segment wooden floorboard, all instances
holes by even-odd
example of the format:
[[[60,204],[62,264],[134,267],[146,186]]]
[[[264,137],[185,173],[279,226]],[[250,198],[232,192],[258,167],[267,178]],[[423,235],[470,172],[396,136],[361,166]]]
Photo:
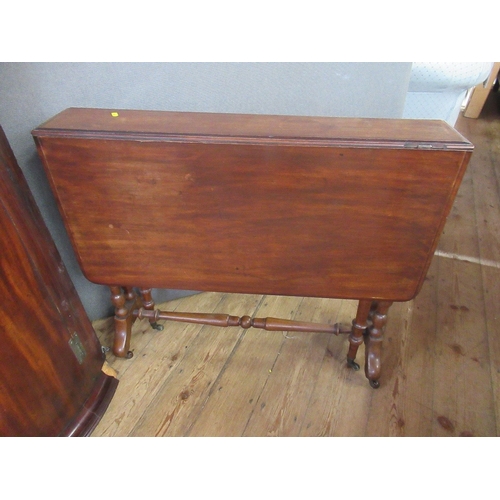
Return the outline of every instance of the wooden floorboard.
[[[369,386],[362,370],[356,372],[346,366],[347,336],[277,332],[236,328],[220,328],[169,322],[162,332],[151,330],[147,321],[138,322],[134,327],[133,340],[134,357],[130,360],[118,359],[108,352],[107,361],[121,381],[108,409],[92,436],[452,436],[500,436],[500,115],[497,94],[491,96],[480,119],[459,118],[456,128],[475,144],[476,149],[449,217],[421,292],[413,301],[392,305],[384,338],[383,369],[380,389],[374,390]],[[356,301],[203,293],[161,304],[162,309],[196,312],[220,312],[237,315],[271,316],[308,321],[350,324],[355,314]],[[112,320],[104,319],[93,323],[102,345],[112,345]],[[361,345],[357,361],[363,360],[364,349]]]
[[[162,386],[148,410],[135,425],[131,436],[180,436],[189,435],[191,429],[209,409],[205,410],[206,406],[225,388],[221,383],[221,379],[234,351],[238,349],[245,332],[239,328],[218,328],[202,326],[195,337],[184,348],[186,352],[183,360],[169,379]],[[256,308],[261,298],[260,296],[221,295],[221,299],[214,313],[222,313],[234,310],[236,315],[242,315]],[[169,412],[165,413],[165,402],[169,402]]]

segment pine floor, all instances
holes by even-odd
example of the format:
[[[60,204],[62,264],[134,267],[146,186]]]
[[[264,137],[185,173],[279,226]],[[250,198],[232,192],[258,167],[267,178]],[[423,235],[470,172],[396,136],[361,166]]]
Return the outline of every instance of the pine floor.
[[[94,431],[94,436],[500,436],[500,95],[493,93],[478,120],[461,117],[455,127],[475,145],[476,149],[450,215],[421,293],[413,301],[392,305],[384,339],[383,370],[380,389],[371,389],[362,371],[355,372],[346,366],[347,337],[324,334],[267,332],[262,330],[212,327],[169,322],[163,332],[152,331],[146,319],[135,324],[132,342],[135,356],[130,360],[118,359],[108,353],[107,362],[121,381],[106,413]],[[357,302],[341,300],[204,293],[158,305],[163,309],[279,317],[307,321],[351,323]],[[102,345],[112,345],[112,319],[105,319],[93,323]],[[357,359],[363,361],[364,349],[361,345]]]

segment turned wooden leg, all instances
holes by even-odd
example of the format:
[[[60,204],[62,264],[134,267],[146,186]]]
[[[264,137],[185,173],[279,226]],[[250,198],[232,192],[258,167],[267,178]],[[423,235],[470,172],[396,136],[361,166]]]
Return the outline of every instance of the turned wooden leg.
[[[368,335],[365,336],[365,372],[370,384],[373,388],[379,388],[379,380],[381,372],[381,356],[383,335],[387,321],[387,314],[392,302],[384,301],[378,302],[377,307],[372,316],[372,324],[368,329]]]
[[[372,301],[369,313],[368,318],[370,322],[373,322],[373,317],[378,308],[379,301]]]
[[[154,311],[155,307],[154,301],[152,297],[152,288],[139,288],[142,299],[143,307],[145,310]],[[154,318],[149,319],[152,328],[159,331],[163,330],[163,325],[158,324]]]
[[[130,345],[131,329],[133,319],[128,308],[126,306],[126,296],[120,286],[111,286],[111,299],[115,309],[114,323],[115,325],[115,332],[113,350],[114,355],[116,356],[130,359],[134,354],[129,350]]]
[[[360,365],[354,361],[359,347],[363,343],[365,331],[366,331],[368,318],[372,305],[372,300],[359,300],[356,317],[352,323],[352,329],[349,338],[349,350],[347,356],[347,364],[356,371],[360,369]]]
[[[135,300],[136,298],[136,294],[133,287],[123,287],[124,292],[126,300],[128,301]]]

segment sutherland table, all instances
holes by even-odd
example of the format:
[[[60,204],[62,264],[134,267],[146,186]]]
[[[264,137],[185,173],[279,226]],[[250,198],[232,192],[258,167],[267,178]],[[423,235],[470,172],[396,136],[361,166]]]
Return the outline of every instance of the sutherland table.
[[[381,368],[381,342],[391,302],[411,300],[419,291],[474,147],[445,122],[429,120],[362,119],[68,108],[33,131],[35,142],[83,272],[91,282],[109,285],[115,310],[114,355],[129,358],[132,321],[146,317],[155,328],[159,319],[273,330],[349,333],[348,365],[360,369],[354,359],[360,343],[366,342],[365,374],[373,387],[378,387]],[[360,301],[352,326],[295,322],[271,318],[157,311],[151,296],[151,287],[223,292],[355,299]]]

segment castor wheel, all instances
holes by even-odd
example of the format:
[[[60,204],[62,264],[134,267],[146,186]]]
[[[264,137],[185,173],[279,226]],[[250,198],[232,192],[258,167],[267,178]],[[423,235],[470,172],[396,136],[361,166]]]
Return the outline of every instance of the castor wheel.
[[[125,357],[127,358],[125,359],[131,359],[133,357],[133,353],[132,351],[128,351]]]
[[[154,330],[161,331],[164,329],[164,326],[155,322],[150,324],[152,325],[151,326]]]
[[[371,380],[370,378],[369,382],[371,387],[375,389],[379,388],[380,386],[380,385],[379,381],[375,380]]]
[[[354,359],[347,358],[347,363],[349,367],[356,371],[360,370],[360,365],[353,360]]]

